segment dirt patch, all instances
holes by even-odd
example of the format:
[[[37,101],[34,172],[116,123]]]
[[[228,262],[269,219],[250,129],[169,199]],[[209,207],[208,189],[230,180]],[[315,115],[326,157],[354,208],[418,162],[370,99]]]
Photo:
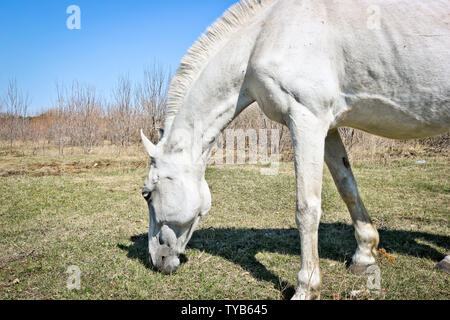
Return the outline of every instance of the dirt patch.
[[[60,166],[45,164],[40,165],[38,164],[32,164],[23,169],[9,169],[0,171],[0,177],[23,176],[39,177],[50,176],[61,176],[64,172],[63,168]],[[70,172],[73,173],[78,173],[76,172]]]
[[[15,150],[2,150],[4,151],[0,151],[0,157],[10,156],[18,158],[26,156],[24,152]]]
[[[88,162],[78,161],[67,163],[58,162],[54,161],[49,163],[34,163],[26,165],[24,168],[16,169],[7,169],[9,168],[0,169],[0,177],[23,176],[39,177],[48,176],[58,176],[66,174],[78,174],[92,170],[99,170],[111,168],[143,168],[147,167],[147,163],[144,161],[134,160],[136,161],[90,161]]]
[[[9,264],[14,263],[12,262],[20,261],[24,260],[29,257],[34,257],[38,256],[33,249],[31,252],[18,254],[19,255],[12,255],[8,256],[0,257],[0,268],[3,268]]]

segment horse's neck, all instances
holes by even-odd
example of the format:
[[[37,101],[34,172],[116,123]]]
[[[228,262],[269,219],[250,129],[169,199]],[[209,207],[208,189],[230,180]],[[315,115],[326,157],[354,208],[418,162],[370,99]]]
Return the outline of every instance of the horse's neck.
[[[238,35],[233,39],[229,41],[209,62],[197,79],[192,85],[179,112],[173,120],[166,143],[167,150],[189,150],[195,154],[191,156],[206,158],[214,144],[216,139],[227,126],[248,106],[254,102],[246,87],[245,77],[252,46],[249,40],[244,38],[246,34]]]

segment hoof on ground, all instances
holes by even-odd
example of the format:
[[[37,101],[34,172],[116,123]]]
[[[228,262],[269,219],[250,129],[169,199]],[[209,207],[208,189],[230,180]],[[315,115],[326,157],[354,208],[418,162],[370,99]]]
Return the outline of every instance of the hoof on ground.
[[[305,292],[302,290],[297,290],[295,294],[291,299],[292,301],[296,301],[315,300],[320,300],[320,292],[318,291],[309,292]]]
[[[291,301],[307,301],[320,300],[320,295],[311,295],[299,294],[295,294],[291,299]]]
[[[448,262],[448,259],[446,259],[438,263],[435,267],[435,269],[450,274],[450,262]]]
[[[372,266],[371,265],[367,265],[353,264],[353,263],[349,266],[348,270],[353,274],[358,275],[362,275],[367,274],[368,269]]]

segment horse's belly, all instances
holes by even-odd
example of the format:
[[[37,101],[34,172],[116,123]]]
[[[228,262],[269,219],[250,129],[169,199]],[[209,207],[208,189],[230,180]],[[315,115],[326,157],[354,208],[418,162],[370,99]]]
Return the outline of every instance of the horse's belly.
[[[340,115],[338,126],[347,126],[362,130],[376,135],[394,139],[411,139],[428,137],[437,135],[448,132],[450,128],[450,111],[448,106],[443,106],[444,101],[422,99],[417,101],[417,105],[412,104],[405,106],[398,103],[388,97],[380,95],[360,94],[355,95],[345,95],[347,107],[345,111]],[[428,113],[423,111],[428,109]]]
[[[423,51],[415,52],[411,51],[404,55],[398,54],[393,57],[389,48],[384,51],[378,51],[377,55],[367,53],[368,60],[362,60],[354,57],[346,61],[351,61],[342,75],[340,81],[341,95],[344,99],[344,111],[342,115],[342,121],[345,125],[358,128],[385,137],[401,139],[409,139],[426,137],[448,132],[450,127],[450,45],[447,53],[429,51],[425,55]]]

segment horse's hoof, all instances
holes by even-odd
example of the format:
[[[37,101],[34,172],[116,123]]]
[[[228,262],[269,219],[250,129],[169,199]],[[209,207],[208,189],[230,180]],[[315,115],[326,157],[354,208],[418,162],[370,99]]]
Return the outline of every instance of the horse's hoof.
[[[304,290],[298,289],[294,295],[291,299],[292,301],[296,301],[315,300],[320,300],[320,291],[316,290],[314,290],[311,292],[305,292]]]
[[[300,294],[296,292],[292,298],[291,297],[291,301],[298,301],[307,300],[306,297],[306,295],[304,294]]]
[[[436,270],[442,271],[447,273],[450,274],[450,264],[449,259],[445,258],[447,259],[445,259],[438,263],[435,267]]]
[[[353,274],[358,275],[362,275],[367,274],[368,269],[372,266],[370,265],[366,265],[356,264],[352,263],[349,267],[348,270]]]

